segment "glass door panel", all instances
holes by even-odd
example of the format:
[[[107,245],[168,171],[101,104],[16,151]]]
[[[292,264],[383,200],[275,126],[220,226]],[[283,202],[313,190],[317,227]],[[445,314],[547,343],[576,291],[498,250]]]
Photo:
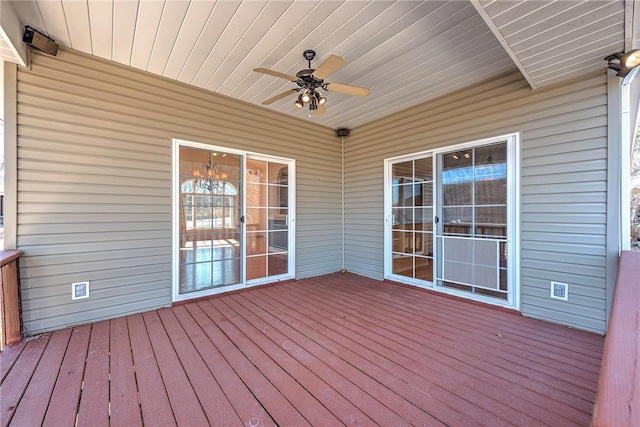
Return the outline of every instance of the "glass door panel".
[[[441,203],[437,236],[438,262],[436,286],[504,300],[508,300],[507,261],[507,200],[508,196],[507,173],[507,142],[475,147],[439,155],[438,190]]]
[[[248,281],[261,279],[289,274],[289,165],[282,163],[258,159],[248,158],[246,176],[246,226],[247,246],[246,273]]]
[[[391,233],[392,241],[391,249],[392,253],[392,274],[432,282],[433,274],[433,177],[432,156],[391,164],[391,207],[392,229]]]
[[[181,295],[241,283],[242,232],[241,223],[242,202],[241,191],[242,187],[241,174],[242,157],[234,154],[182,146],[179,150],[179,221],[180,225],[179,238],[179,288],[177,292]]]

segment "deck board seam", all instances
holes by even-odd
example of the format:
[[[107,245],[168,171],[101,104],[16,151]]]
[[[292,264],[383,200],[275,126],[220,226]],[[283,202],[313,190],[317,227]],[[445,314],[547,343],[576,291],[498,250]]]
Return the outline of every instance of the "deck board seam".
[[[359,374],[360,378],[365,377],[370,380],[385,390],[388,390],[400,399],[404,399],[388,389],[385,385],[374,378],[370,377],[356,366],[352,365],[346,360],[338,355],[334,354],[317,342],[317,340],[311,337],[306,337],[309,341],[325,352],[327,352],[334,358],[340,360],[344,366]],[[277,312],[281,311],[277,309],[275,310],[271,309],[271,313],[267,313],[263,307],[262,309],[267,315],[271,315],[275,321],[279,322],[286,328],[300,335],[302,340],[309,333],[308,330],[302,331],[297,327],[292,326],[292,323],[298,322],[286,317],[276,317],[273,311]],[[258,307],[260,307],[259,303],[254,300],[260,299],[257,295],[252,294],[250,299],[246,296],[243,295],[242,298],[250,302]],[[425,415],[429,415],[425,413],[411,402],[405,401],[409,405]],[[374,399],[382,405],[388,405],[388,404],[372,395],[368,394]],[[360,388],[363,392],[368,393],[365,389],[357,383],[353,384]],[[408,415],[398,412],[397,407],[395,412],[397,415],[406,417]],[[291,337],[291,333],[289,333],[285,336]],[[391,407],[387,408],[393,411],[395,409]],[[273,323],[268,322],[274,327]],[[240,298],[240,295],[235,298]]]
[[[433,314],[428,312],[421,314],[421,316],[416,316],[415,314],[407,312],[401,314],[394,310],[389,310],[386,312],[394,313],[394,317],[405,315],[409,315],[413,317],[415,321],[418,321],[425,324],[425,326],[434,327],[442,331],[442,337],[448,336],[451,333],[441,327],[445,323],[440,322],[441,318],[433,316]],[[366,303],[357,303],[360,299],[357,294],[348,300],[350,304],[358,304],[361,306]],[[480,344],[486,346],[488,342],[495,344],[495,342],[484,339],[478,339],[480,338],[474,340]],[[593,387],[587,390],[591,391],[595,391],[595,384],[597,384],[597,380],[590,381]],[[476,335],[465,329],[464,332],[465,335]],[[520,351],[520,348],[507,344],[512,350],[515,349]],[[425,319],[432,319],[428,321],[417,320],[418,317]],[[381,311],[376,312],[382,315],[386,313]],[[446,325],[450,328],[453,328],[453,325]],[[505,345],[505,343],[501,341],[501,345]],[[559,366],[554,365],[556,369]],[[458,328],[454,329],[458,332]],[[462,320],[459,317],[458,320]],[[528,355],[531,352],[527,352]],[[546,373],[544,370],[542,373]],[[492,347],[496,348],[495,345]],[[584,387],[579,385],[577,386]]]
[[[456,421],[463,425],[473,424],[473,417],[469,417],[469,411],[464,411],[468,414],[459,413],[459,408],[450,406],[451,401],[446,399],[441,395],[437,400],[443,408],[447,408],[449,411],[448,415],[451,416],[456,415],[460,417],[464,417],[464,420]],[[346,347],[340,341],[346,340],[352,343],[349,337],[338,332],[334,332],[339,336],[337,338],[333,338],[328,335],[332,332],[329,328],[323,332],[318,330],[318,324],[322,324],[322,322],[309,321],[308,327],[309,326],[336,342],[348,352],[354,351],[350,348]],[[377,362],[370,361],[360,356],[359,357],[376,368],[382,370],[384,377],[388,376],[397,380],[397,371],[392,371],[379,364],[388,359],[378,356],[377,353],[370,352],[376,355],[375,358]],[[403,384],[410,385],[405,379],[409,376],[405,374],[405,378],[401,379]],[[419,390],[422,396],[425,392],[419,388],[412,387],[413,390]],[[439,418],[439,416],[431,412],[425,411],[435,418]],[[279,301],[287,300],[286,296],[280,295]],[[294,311],[297,309],[289,305],[290,310]],[[368,350],[364,348],[360,349],[366,353]],[[328,328],[331,326],[322,325]],[[272,303],[277,304],[275,300]],[[303,313],[302,317],[306,317]],[[391,383],[387,383],[388,387]],[[444,392],[448,393],[445,389]],[[403,369],[401,366],[399,369]]]
[[[501,412],[493,411],[494,407],[502,405],[500,399],[494,399],[493,400],[494,404],[486,404],[486,409],[492,411],[496,416],[500,417],[504,414]],[[387,347],[384,343],[376,341],[377,344],[387,348],[391,351],[391,347]],[[352,329],[346,326],[353,331],[354,336],[358,336],[359,332]],[[328,310],[334,309],[334,304],[329,304]],[[304,295],[300,294],[301,295],[296,295],[296,299],[302,299]],[[414,368],[412,371],[417,374],[418,368]],[[316,289],[312,290],[304,290],[310,292],[314,292],[318,290]],[[370,345],[361,344],[366,347],[370,347]],[[466,399],[462,396],[458,396],[463,400]],[[316,304],[310,303],[312,306],[318,304],[315,300]],[[335,303],[335,299],[333,299],[332,302]],[[426,367],[427,369],[431,369],[430,367]],[[364,336],[366,334],[359,334]],[[383,357],[385,356],[381,354]],[[557,414],[561,416],[561,414]]]
[[[350,310],[353,303],[353,299],[349,299],[349,303],[348,304],[341,302],[339,302],[333,298],[331,306],[326,309],[333,310],[336,306],[336,304],[340,304],[345,310]],[[303,291],[312,294],[317,294],[317,298],[315,302],[318,303],[322,297],[322,293],[316,289],[307,289]],[[514,378],[519,378],[517,371],[512,373],[517,377]],[[445,355],[445,357],[452,357],[449,355]],[[510,381],[509,380],[505,378],[506,381]],[[535,389],[531,391],[536,392]],[[331,296],[326,298],[332,298]],[[361,327],[367,327],[365,325]],[[369,330],[373,330],[370,327]],[[561,391],[564,393],[564,391],[560,390]],[[442,340],[445,341],[447,340]]]

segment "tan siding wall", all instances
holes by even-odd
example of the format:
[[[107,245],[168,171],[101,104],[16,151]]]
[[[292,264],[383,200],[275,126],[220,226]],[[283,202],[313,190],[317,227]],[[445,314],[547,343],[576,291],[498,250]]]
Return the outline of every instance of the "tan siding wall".
[[[511,73],[355,129],[346,142],[346,243],[346,269],[375,278],[383,278],[383,159],[509,133],[522,132],[521,155],[521,217],[522,237],[521,264],[522,310],[523,314],[602,333],[605,329],[606,239],[607,92],[605,72],[532,93],[518,73]],[[570,283],[569,302],[562,302],[548,298],[551,280]]]
[[[23,312],[26,330],[28,334],[150,309],[171,303],[171,141],[173,137],[266,154],[297,159],[297,278],[337,271],[340,267],[340,145],[332,130],[230,99],[63,49],[56,58],[34,54],[31,70],[20,69],[18,75],[18,208],[17,247],[26,253],[21,260]],[[91,280],[91,296],[89,300],[71,301],[71,282]]]

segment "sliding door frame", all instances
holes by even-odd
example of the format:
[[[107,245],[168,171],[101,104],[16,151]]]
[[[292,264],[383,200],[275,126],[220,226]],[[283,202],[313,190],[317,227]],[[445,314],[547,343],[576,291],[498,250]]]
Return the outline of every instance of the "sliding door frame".
[[[261,278],[247,280],[246,275],[246,243],[243,247],[243,259],[245,272],[244,281],[247,287],[268,283],[272,283],[276,281],[293,279],[295,276],[295,216],[296,198],[295,200],[296,164],[295,159],[291,159],[248,152],[245,152],[244,160],[243,173],[246,173],[246,164],[248,159],[273,163],[280,163],[288,165],[288,198],[287,217],[286,221],[288,234],[287,239],[288,269],[288,273],[275,276],[268,276]],[[243,237],[246,242],[246,222],[243,222]],[[246,179],[243,179],[243,194],[246,194]],[[243,216],[246,217],[246,203],[243,203]]]
[[[416,153],[390,158],[384,160],[384,259],[384,277],[399,281],[419,287],[429,288],[433,288],[433,283],[409,277],[393,274],[393,210],[392,205],[393,201],[392,186],[392,166],[397,163],[422,159],[426,157],[432,157],[432,164],[433,178],[435,178],[435,155],[433,150]],[[435,199],[436,181],[432,178],[432,192],[434,199],[432,206],[432,224],[435,218],[435,209],[436,211]],[[435,227],[433,227],[432,238],[435,236]]]
[[[520,138],[520,133],[513,133],[419,152],[390,158],[384,160],[384,277],[390,279],[416,286],[426,288],[512,309],[521,310],[521,275],[520,270],[521,246],[521,197],[520,174],[521,167]],[[495,298],[477,296],[461,291],[436,286],[435,270],[433,282],[428,282],[393,274],[393,264],[392,243],[393,239],[392,194],[392,165],[399,162],[409,161],[431,156],[433,163],[433,207],[434,265],[441,262],[435,240],[438,235],[435,220],[439,213],[441,200],[438,194],[439,176],[438,160],[443,154],[456,151],[498,143],[507,142],[507,180],[508,184],[507,205],[507,239],[513,247],[509,252],[508,267],[508,276],[509,290],[507,300],[502,300]]]
[[[171,164],[171,219],[172,227],[171,231],[172,259],[171,265],[172,289],[172,301],[177,302],[246,288],[268,283],[295,278],[296,204],[296,163],[295,159],[286,158],[192,141],[177,138],[173,138],[171,150],[172,155]],[[243,219],[241,223],[241,283],[182,294],[179,291],[180,219],[180,206],[179,157],[180,147],[187,147],[211,151],[218,151],[240,156],[242,158],[240,175],[242,180],[241,197],[241,215]],[[248,158],[273,162],[288,164],[288,197],[288,273],[280,275],[247,281],[246,274],[246,224],[244,220],[246,216],[246,180],[247,162]]]

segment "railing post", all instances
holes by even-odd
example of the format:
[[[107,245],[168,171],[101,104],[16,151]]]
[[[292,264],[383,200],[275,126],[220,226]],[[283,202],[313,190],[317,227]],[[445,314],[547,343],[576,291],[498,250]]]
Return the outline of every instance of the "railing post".
[[[0,351],[5,345],[20,342],[22,330],[21,319],[20,292],[19,273],[18,260],[23,252],[14,250],[12,251],[0,251],[0,258],[0,328],[1,332],[0,341]]]

